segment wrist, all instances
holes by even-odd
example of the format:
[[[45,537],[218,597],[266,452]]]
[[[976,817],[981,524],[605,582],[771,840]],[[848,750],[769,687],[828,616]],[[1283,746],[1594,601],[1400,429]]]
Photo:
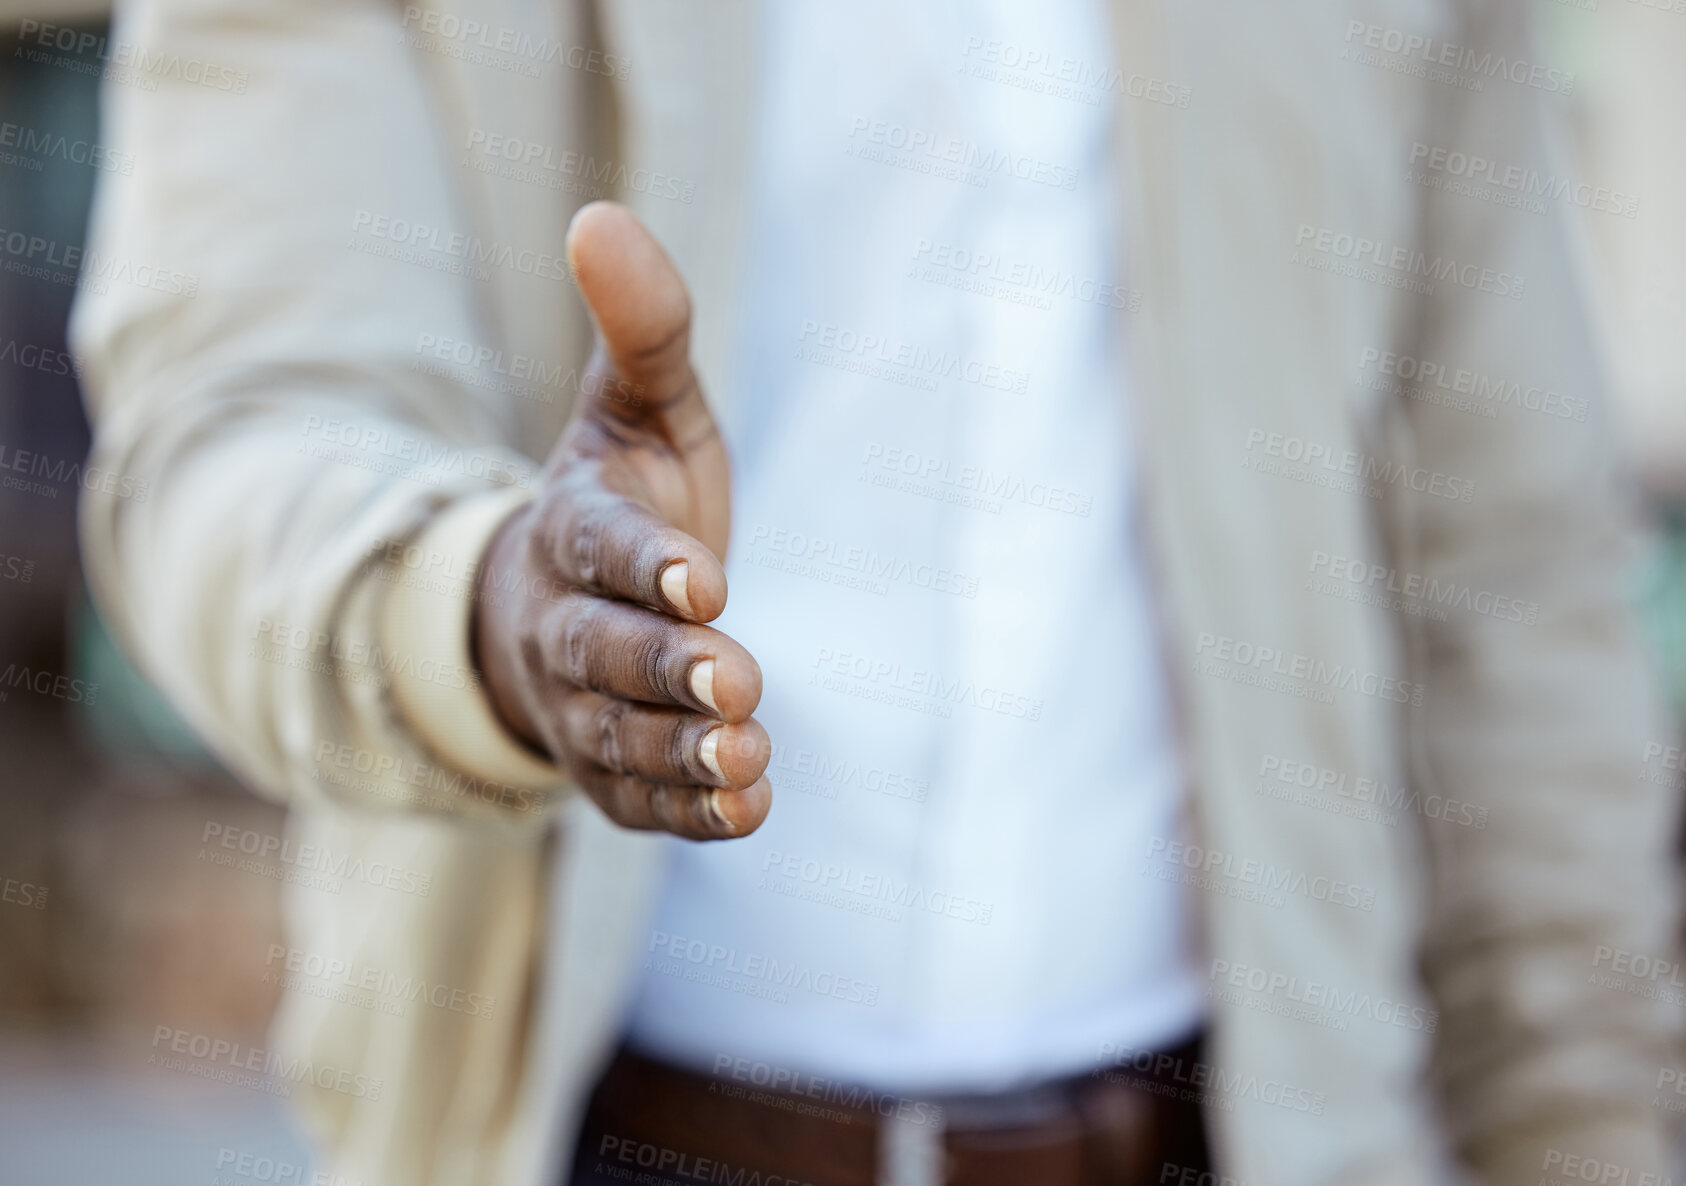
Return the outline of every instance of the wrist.
[[[499,525],[489,539],[476,570],[470,629],[470,652],[487,699],[500,722],[516,738],[539,753],[546,751],[525,701],[518,628],[524,613],[528,548],[528,528],[533,508],[528,503],[513,510]]]

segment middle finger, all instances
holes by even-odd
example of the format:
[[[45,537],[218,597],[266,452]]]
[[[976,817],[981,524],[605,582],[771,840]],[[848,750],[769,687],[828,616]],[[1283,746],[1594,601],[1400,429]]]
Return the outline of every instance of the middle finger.
[[[610,698],[586,690],[570,693],[561,703],[558,723],[561,740],[571,752],[611,770],[660,783],[697,785],[738,789],[750,786],[763,774],[770,759],[770,742],[764,729],[755,719],[727,725],[711,717],[682,709],[651,706]]]
[[[591,597],[576,597],[552,607],[539,635],[548,665],[563,681],[613,698],[689,708],[731,723],[746,720],[758,703],[762,687],[760,667],[744,647],[717,629],[682,621],[630,603]]]

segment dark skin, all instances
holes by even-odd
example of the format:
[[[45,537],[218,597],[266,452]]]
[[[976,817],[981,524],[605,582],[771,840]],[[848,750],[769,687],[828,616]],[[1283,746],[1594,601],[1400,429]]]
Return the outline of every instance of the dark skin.
[[[759,665],[739,643],[707,625],[725,609],[727,588],[722,564],[730,524],[729,459],[689,361],[690,300],[680,276],[654,237],[623,207],[600,201],[580,210],[568,231],[567,254],[597,331],[586,389],[546,464],[539,496],[500,525],[485,554],[473,623],[475,650],[493,706],[512,733],[551,756],[611,820],[628,828],[663,830],[692,839],[722,839],[753,833],[770,809],[770,740],[752,714],[763,690]],[[525,589],[563,589],[562,595],[499,597],[489,587],[495,576],[514,572]]]

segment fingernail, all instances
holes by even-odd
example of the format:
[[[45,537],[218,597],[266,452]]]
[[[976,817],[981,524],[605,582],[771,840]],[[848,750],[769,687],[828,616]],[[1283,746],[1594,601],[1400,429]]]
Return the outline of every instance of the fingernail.
[[[719,826],[729,833],[736,833],[737,827],[725,813],[721,805],[721,791],[717,788],[711,788],[708,793],[707,802],[709,810]]]
[[[703,764],[718,778],[724,781],[726,777],[719,763],[717,752],[723,727],[711,729],[704,737],[699,747],[699,757]]]
[[[687,617],[694,616],[688,594],[688,561],[678,561],[667,566],[660,575],[659,581],[664,597],[677,609]]]
[[[690,686],[694,695],[711,710],[718,713],[719,707],[714,698],[713,683],[715,664],[714,659],[706,659],[696,664],[692,669],[690,675]]]

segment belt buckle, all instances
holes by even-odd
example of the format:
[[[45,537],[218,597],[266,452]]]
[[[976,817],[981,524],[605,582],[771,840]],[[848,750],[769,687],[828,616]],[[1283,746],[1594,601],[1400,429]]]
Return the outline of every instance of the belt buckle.
[[[895,1108],[890,1116],[881,1116],[877,1128],[877,1186],[942,1186],[946,1179],[944,1131],[941,1108],[907,1109],[926,1118],[922,1123],[900,1115],[905,1109]]]

